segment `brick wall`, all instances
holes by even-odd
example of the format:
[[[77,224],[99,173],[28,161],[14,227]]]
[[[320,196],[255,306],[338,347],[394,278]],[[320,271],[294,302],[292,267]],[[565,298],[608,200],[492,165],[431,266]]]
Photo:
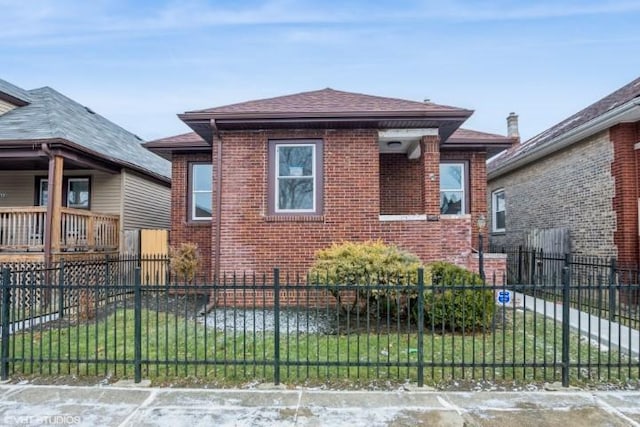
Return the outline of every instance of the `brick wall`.
[[[182,243],[187,242],[197,244],[202,263],[198,276],[211,280],[213,258],[212,247],[212,231],[211,222],[194,222],[188,221],[188,170],[190,162],[211,162],[212,157],[210,153],[188,154],[173,153],[172,158],[172,178],[171,201],[172,201],[170,243],[171,247],[177,247]]]
[[[504,188],[506,204],[506,234],[491,234],[491,240],[494,244],[507,246],[524,244],[526,232],[534,228],[543,229],[561,227],[566,227],[570,229],[572,253],[607,257],[618,256],[614,240],[614,232],[616,228],[616,218],[613,208],[613,197],[617,192],[612,173],[612,163],[614,159],[613,145],[610,140],[608,131],[603,131],[568,148],[489,182],[486,195],[489,208],[492,190]]]
[[[278,265],[283,271],[305,272],[310,265],[316,251],[336,241],[353,240],[359,241],[381,238],[416,253],[426,262],[442,259],[450,259],[466,266],[471,249],[472,228],[480,209],[484,206],[484,154],[446,153],[449,159],[461,158],[470,160],[473,182],[482,186],[478,192],[483,195],[478,202],[477,191],[472,193],[472,214],[458,218],[444,218],[434,221],[380,221],[381,203],[380,177],[381,167],[376,130],[337,130],[315,131],[295,131],[223,132],[223,168],[221,256],[221,271],[265,272]],[[267,140],[286,138],[321,138],[324,142],[324,216],[315,219],[290,217],[284,218],[267,215]],[[439,211],[439,180],[424,179],[422,187],[412,178],[417,187],[414,191],[407,190],[409,195],[429,187],[422,195],[423,211],[437,215]],[[439,172],[440,153],[432,149],[437,143],[437,137],[427,137],[423,143],[427,146],[426,155],[418,163],[427,174]],[[410,198],[412,208],[420,197]]]
[[[423,191],[424,175],[424,171],[420,159],[410,160],[406,154],[387,153],[379,155],[380,163],[380,213],[386,215],[403,215],[420,214],[424,213]]]
[[[445,259],[470,269],[473,237],[477,232],[475,225],[486,203],[484,197],[485,177],[484,154],[458,152],[442,153],[443,158],[469,160],[472,185],[481,187],[470,192],[471,214],[455,217],[439,217],[439,164],[438,137],[424,137],[422,143],[424,156],[416,161],[408,161],[404,155],[387,157],[379,153],[376,130],[302,130],[298,131],[239,131],[222,133],[222,187],[220,251],[220,272],[268,273],[278,266],[284,274],[304,274],[311,264],[317,250],[343,240],[363,241],[380,238],[417,254],[425,263]],[[324,142],[324,210],[322,217],[270,216],[267,209],[268,140],[290,138],[321,138]],[[173,202],[171,244],[189,240],[198,244],[207,261],[203,268],[212,273],[215,266],[216,208],[211,223],[192,223],[187,220],[187,174],[189,161],[209,161],[212,156],[201,154],[173,154]],[[381,221],[380,214],[391,208],[393,200],[401,210],[400,214],[429,214],[428,220],[406,221]],[[406,188],[396,189],[404,197],[399,197],[380,187],[381,177],[388,177],[396,188],[402,182]],[[394,170],[400,175],[392,178]],[[419,180],[415,176],[427,178]]]
[[[614,151],[614,157],[611,167],[611,172],[614,178],[615,188],[615,194],[612,202],[616,217],[617,226],[614,232],[614,241],[618,250],[618,260],[621,265],[633,266],[637,265],[639,252],[638,237],[638,192],[636,152],[634,148],[635,143],[639,142],[636,123],[623,123],[610,128],[610,136]]]

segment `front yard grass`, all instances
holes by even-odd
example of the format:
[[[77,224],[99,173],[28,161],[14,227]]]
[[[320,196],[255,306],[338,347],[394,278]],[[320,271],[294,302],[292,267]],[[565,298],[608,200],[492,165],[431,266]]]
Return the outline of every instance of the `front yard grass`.
[[[561,324],[529,312],[511,311],[497,314],[500,318],[493,329],[464,335],[432,330],[426,326],[423,344],[425,384],[430,385],[469,380],[533,383],[559,381],[561,377]],[[276,343],[273,331],[237,331],[232,328],[216,329],[205,326],[200,319],[145,309],[141,312],[142,340],[142,376],[160,384],[175,379],[235,383],[274,382],[274,354]],[[395,382],[418,381],[418,337],[414,328],[404,332],[394,324],[373,331],[345,334],[340,333],[286,334],[286,330],[281,331],[279,364],[281,381],[290,384],[320,384],[333,381],[348,382],[387,380]],[[97,376],[134,378],[134,313],[132,309],[121,308],[98,320],[75,323],[69,320],[17,333],[10,338],[11,375],[51,375]],[[625,383],[639,380],[640,366],[637,361],[611,349],[601,349],[572,330],[570,341],[570,381],[575,385],[586,383]]]

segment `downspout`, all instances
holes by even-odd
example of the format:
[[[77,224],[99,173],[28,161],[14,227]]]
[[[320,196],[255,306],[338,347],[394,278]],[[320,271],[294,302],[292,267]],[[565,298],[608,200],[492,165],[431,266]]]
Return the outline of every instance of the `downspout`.
[[[216,142],[216,170],[215,174],[216,180],[216,198],[215,202],[216,210],[216,222],[215,226],[216,230],[215,247],[215,254],[214,277],[220,279],[220,273],[221,241],[221,220],[222,208],[221,204],[222,180],[222,141],[219,129],[216,124],[215,119],[211,119],[210,123],[213,131],[212,138],[212,146],[214,141]]]
[[[55,166],[53,153],[50,150],[47,143],[42,143],[41,146],[42,151],[46,154],[49,160],[48,165],[47,190],[48,197],[47,198],[47,209],[45,217],[44,238],[44,246],[45,268],[50,269],[52,261],[51,254],[51,239],[52,231],[51,220],[53,208],[53,179]]]

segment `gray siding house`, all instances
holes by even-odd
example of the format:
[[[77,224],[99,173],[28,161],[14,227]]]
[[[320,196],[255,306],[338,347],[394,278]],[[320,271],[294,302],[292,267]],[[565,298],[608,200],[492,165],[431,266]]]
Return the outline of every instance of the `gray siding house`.
[[[143,147],[140,138],[111,122],[90,109],[47,87],[27,91],[0,79],[0,261],[32,261],[51,260],[63,255],[67,257],[99,253],[118,253],[123,251],[124,231],[145,228],[170,228],[170,163]]]

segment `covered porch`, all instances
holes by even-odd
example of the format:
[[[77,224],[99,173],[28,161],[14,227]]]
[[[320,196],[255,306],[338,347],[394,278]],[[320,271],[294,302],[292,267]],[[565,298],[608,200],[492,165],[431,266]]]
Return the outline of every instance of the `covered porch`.
[[[119,217],[115,215],[101,214],[74,208],[60,207],[60,220],[57,224],[55,233],[52,229],[51,249],[51,253],[70,252],[117,251],[119,246]],[[18,207],[0,208],[0,259],[9,256],[9,253],[34,252],[45,252],[47,229],[47,207],[35,206],[33,207]]]
[[[51,262],[61,256],[76,257],[89,253],[118,253],[120,244],[121,219],[119,202],[120,178],[118,170],[83,153],[70,150],[62,144],[53,142],[27,145],[22,142],[12,144],[4,143],[0,151],[0,262],[27,261]]]

